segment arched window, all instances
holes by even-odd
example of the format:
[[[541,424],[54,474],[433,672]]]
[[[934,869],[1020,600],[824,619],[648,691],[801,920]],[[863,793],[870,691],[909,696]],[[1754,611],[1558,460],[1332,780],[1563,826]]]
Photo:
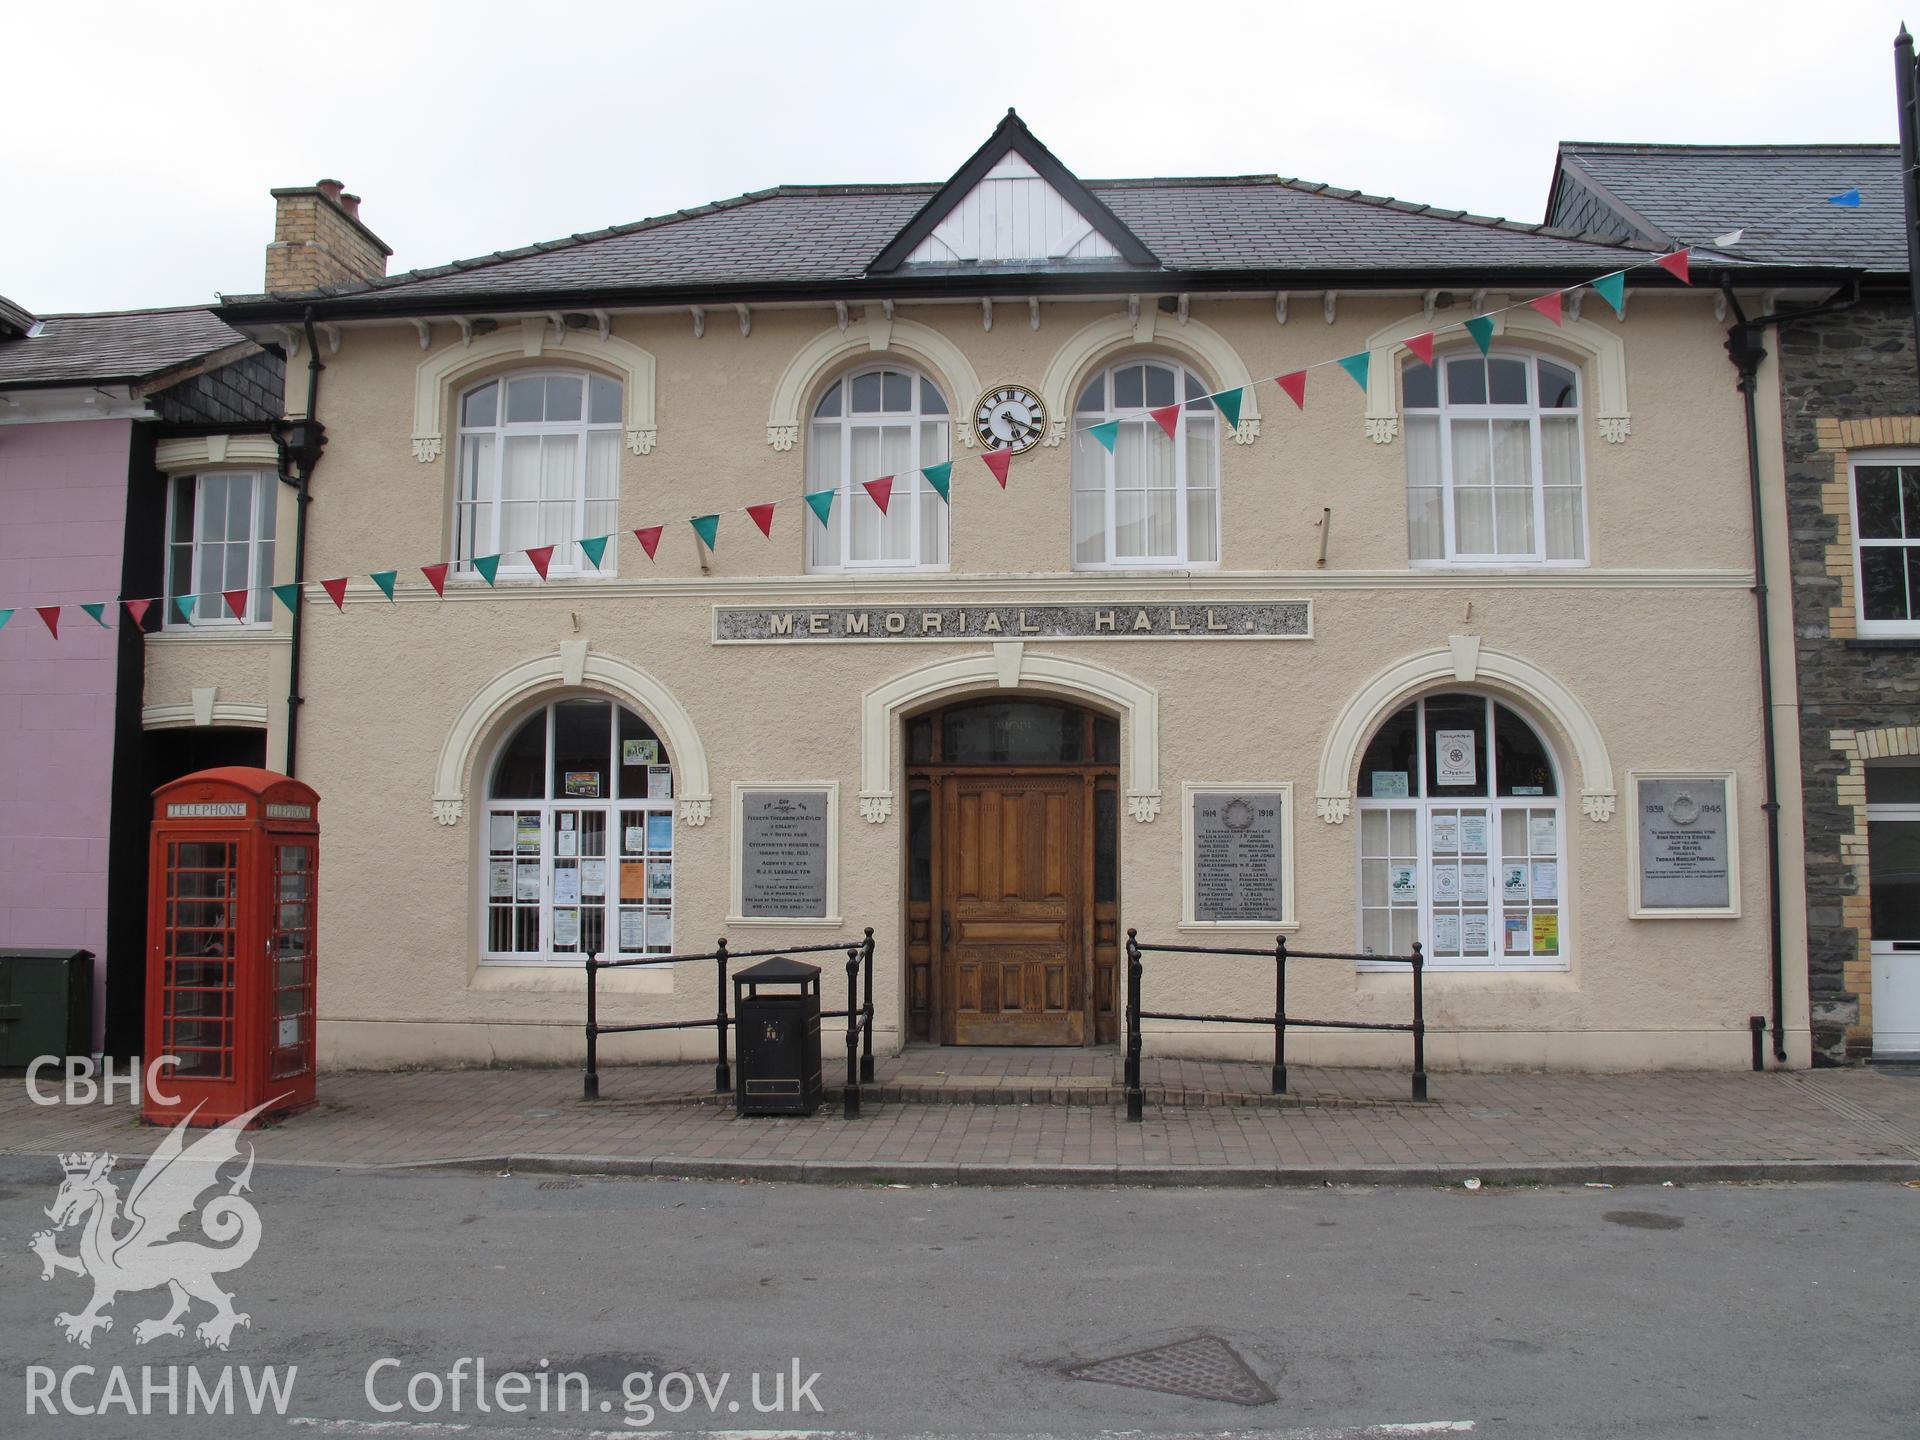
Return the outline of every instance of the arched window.
[[[1126,568],[1217,565],[1219,556],[1218,456],[1219,424],[1206,381],[1175,361],[1133,359],[1108,368],[1085,384],[1076,407],[1072,461],[1072,520],[1074,568]],[[1184,401],[1172,439],[1147,411],[1175,403],[1178,394]],[[1111,419],[1119,423],[1111,453],[1086,427]]]
[[[948,402],[932,380],[895,365],[853,372],[833,382],[815,405],[809,433],[806,491],[836,491],[826,525],[806,518],[808,570],[946,568],[948,557],[948,506],[917,470],[949,459],[950,420]],[[887,511],[883,514],[863,485],[888,475],[896,476]]]
[[[461,396],[453,557],[463,571],[476,556],[505,555],[498,573],[532,572],[524,550],[554,544],[550,573],[576,573],[583,560],[571,541],[617,532],[622,393],[617,381],[586,372],[515,372],[474,386]],[[609,548],[602,569],[611,571],[616,547]]]
[[[1382,725],[1363,754],[1357,789],[1360,821],[1360,941],[1363,952],[1402,955],[1419,939],[1435,967],[1471,969],[1566,969],[1567,944],[1562,930],[1564,858],[1563,810],[1554,757],[1535,730],[1513,710],[1482,695],[1439,693],[1410,704]]]
[[[578,963],[587,955],[670,953],[675,886],[673,775],[670,756],[649,726],[629,710],[602,699],[570,698],[551,703],[522,721],[496,753],[489,775],[481,891],[485,908],[484,957],[491,962]]]
[[[1410,558],[1415,561],[1479,563],[1585,563],[1587,555],[1579,377],[1572,367],[1546,357],[1497,352],[1440,357],[1433,367],[1410,361],[1402,375],[1407,460]]]

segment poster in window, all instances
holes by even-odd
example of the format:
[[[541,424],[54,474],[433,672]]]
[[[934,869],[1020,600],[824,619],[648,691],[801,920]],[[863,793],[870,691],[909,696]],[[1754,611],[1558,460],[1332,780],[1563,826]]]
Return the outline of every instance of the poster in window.
[[[742,790],[739,797],[740,835],[740,915],[752,918],[827,918],[828,913],[830,791],[824,790],[782,790]]]
[[[576,856],[578,844],[578,832],[568,826],[564,826],[556,834],[556,857],[569,858]],[[568,820],[572,817],[562,817]]]
[[[1530,849],[1534,855],[1557,855],[1557,828],[1555,816],[1551,814],[1536,814],[1531,817],[1529,825]]]
[[[1471,903],[1485,903],[1488,898],[1488,865],[1483,862],[1463,862],[1460,868],[1460,895],[1463,901]]]
[[[659,853],[670,852],[673,847],[673,817],[671,812],[648,813],[646,825],[648,851]]]
[[[581,891],[579,871],[574,867],[555,868],[553,876],[553,897],[555,905],[575,905],[579,904]]]
[[[603,859],[583,859],[580,863],[579,869],[581,893],[597,898],[604,896],[606,892],[607,862]]]
[[[1533,861],[1531,867],[1532,898],[1537,901],[1550,902],[1558,899],[1558,866],[1556,861]]]
[[[1417,899],[1418,891],[1415,866],[1409,865],[1394,865],[1389,868],[1389,889],[1391,899],[1396,902],[1411,902]]]
[[[671,901],[673,893],[673,863],[669,860],[649,860],[646,864],[646,900],[653,902]]]
[[[489,849],[494,852],[505,852],[513,849],[515,818],[512,814],[491,814],[489,818]]]
[[[1409,776],[1407,771],[1373,771],[1371,775],[1371,790],[1373,798],[1407,798],[1409,794]]]
[[[579,940],[579,911],[575,909],[556,909],[553,913],[552,942],[555,949],[577,947]]]
[[[1471,730],[1442,730],[1435,731],[1435,784],[1442,786],[1473,786],[1478,783],[1475,733]]]
[[[1439,912],[1434,915],[1434,948],[1437,954],[1453,955],[1460,953],[1461,930],[1460,917],[1457,913]]]
[[[645,739],[625,739],[622,743],[622,761],[624,766],[654,765],[659,762],[659,746],[657,740]]]
[[[522,815],[517,818],[516,831],[516,850],[522,854],[538,854],[541,848],[541,824],[540,817],[536,815]]]
[[[641,903],[646,896],[645,863],[637,860],[623,861],[620,867],[620,899],[624,902]]]
[[[647,944],[649,949],[670,949],[672,938],[672,924],[671,915],[664,911],[648,911],[646,921]]]
[[[1458,852],[1460,839],[1460,823],[1457,814],[1434,814],[1431,821],[1431,848],[1435,854],[1453,854]]]
[[[628,824],[624,829],[623,853],[636,855],[643,853],[645,846],[644,828],[637,824]]]
[[[1463,814],[1460,818],[1460,850],[1463,855],[1485,855],[1488,851],[1488,817],[1484,814]]]
[[[523,862],[517,867],[515,896],[516,900],[523,903],[539,902],[541,895],[541,877],[539,865]]]
[[[648,765],[647,770],[647,795],[649,799],[672,799],[674,792],[671,766],[659,765]]]
[[[1529,952],[1529,917],[1524,914],[1509,914],[1504,917],[1505,941],[1505,949],[1508,954],[1525,954]]]
[[[1528,870],[1526,864],[1507,864],[1502,867],[1502,895],[1508,901],[1526,902],[1530,895],[1528,880]]]
[[[1488,954],[1490,946],[1489,917],[1485,912],[1466,912],[1462,918],[1462,952],[1467,955],[1484,956]]]
[[[601,798],[601,771],[565,771],[563,777],[564,794],[569,797],[588,798]]]
[[[1436,904],[1457,903],[1460,898],[1460,877],[1458,868],[1451,864],[1437,864],[1432,868],[1433,899]]]
[[[492,860],[489,865],[489,890],[490,898],[499,899],[511,899],[514,894],[514,882],[513,877],[514,863],[510,860]]]
[[[1533,953],[1547,955],[1557,955],[1558,916],[1555,911],[1534,912],[1532,920]]]
[[[645,913],[637,909],[622,909],[619,914],[619,945],[622,952],[637,952],[645,949]]]
[[[1635,778],[1639,907],[1645,910],[1730,910],[1733,902],[1729,847],[1728,780],[1724,777]]]
[[[1257,922],[1275,924],[1284,922],[1282,791],[1194,791],[1191,799],[1192,919],[1197,923]]]

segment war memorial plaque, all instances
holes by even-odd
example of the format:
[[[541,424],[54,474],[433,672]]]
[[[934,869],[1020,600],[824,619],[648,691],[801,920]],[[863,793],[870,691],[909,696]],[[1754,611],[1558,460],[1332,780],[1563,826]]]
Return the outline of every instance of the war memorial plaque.
[[[1193,920],[1198,923],[1247,922],[1281,923],[1284,915],[1282,888],[1282,794],[1272,791],[1206,791],[1192,795]]]
[[[1733,904],[1729,855],[1730,808],[1727,778],[1702,776],[1674,778],[1640,778],[1636,780],[1639,906],[1645,912],[1676,910],[1729,910]]]
[[[747,790],[741,793],[741,916],[751,918],[826,918],[828,914],[828,845],[829,795],[823,790]]]

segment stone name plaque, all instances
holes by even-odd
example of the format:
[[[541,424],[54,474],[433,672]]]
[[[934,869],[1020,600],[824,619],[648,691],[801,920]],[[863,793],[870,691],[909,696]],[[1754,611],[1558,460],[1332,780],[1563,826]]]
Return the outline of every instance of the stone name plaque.
[[[1004,605],[870,606],[826,606],[803,608],[715,607],[713,636],[714,644],[1036,640],[1153,640],[1312,639],[1311,601],[1293,600],[1260,603],[1216,602]]]
[[[828,916],[828,833],[829,797],[826,791],[748,790],[741,793],[741,915],[745,917],[824,918]]]
[[[1638,853],[1640,905],[1643,910],[1717,910],[1731,907],[1728,785],[1724,777],[1644,779],[1638,781]]]
[[[1283,916],[1281,849],[1283,796],[1276,792],[1209,792],[1194,792],[1192,799],[1194,921],[1201,923],[1242,922],[1282,923]]]

